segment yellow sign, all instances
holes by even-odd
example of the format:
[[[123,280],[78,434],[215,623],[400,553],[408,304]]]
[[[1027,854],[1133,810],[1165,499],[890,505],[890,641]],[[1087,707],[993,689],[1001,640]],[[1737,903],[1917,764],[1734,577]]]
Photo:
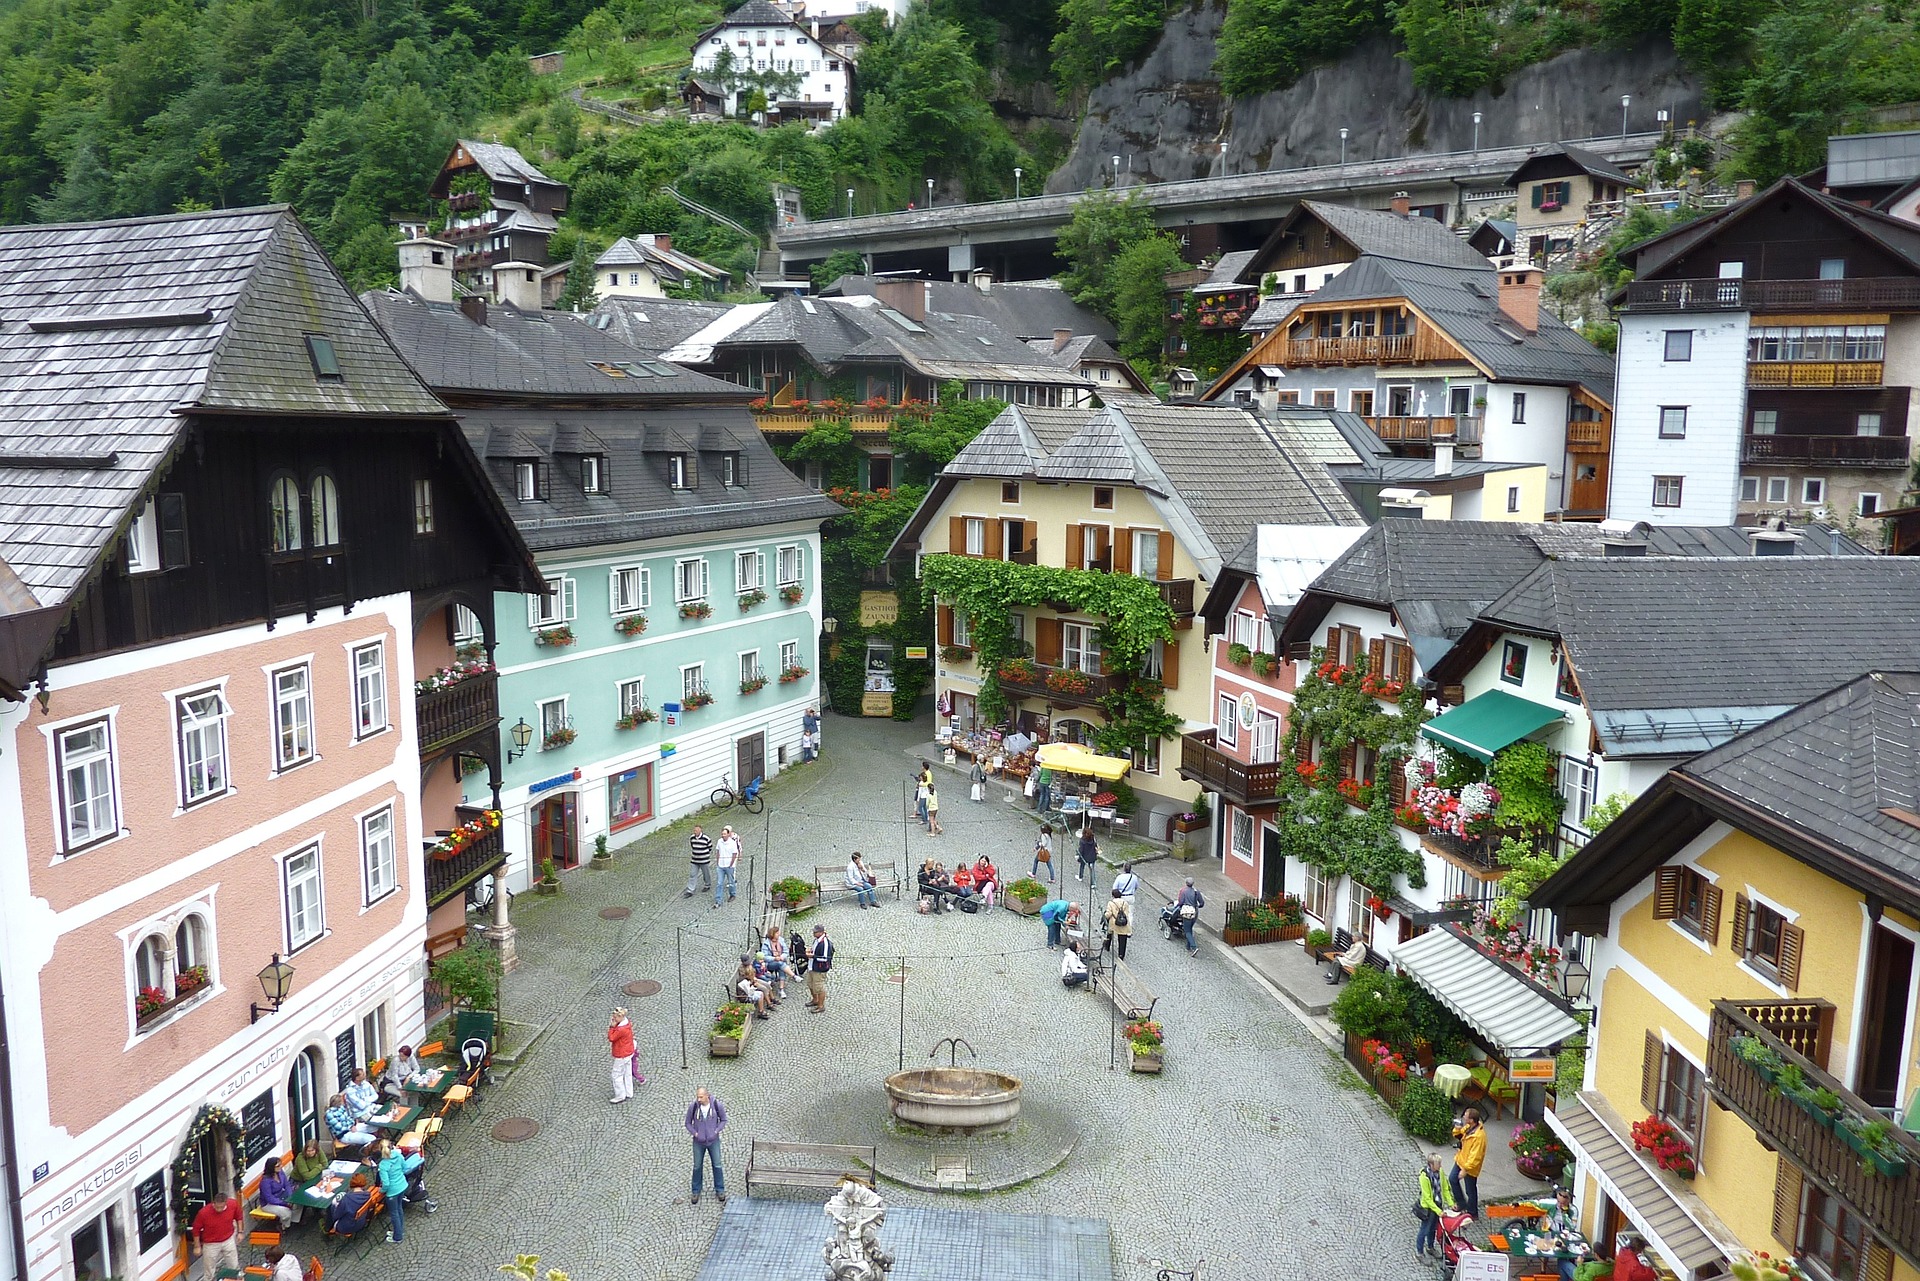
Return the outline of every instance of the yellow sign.
[[[925,660],[928,656],[928,648],[924,646],[907,646],[904,651],[906,660]]]
[[[893,624],[898,620],[899,604],[898,599],[892,592],[874,591],[863,591],[860,596],[859,621],[861,626],[869,628]]]
[[[1556,1075],[1556,1062],[1554,1058],[1516,1059],[1510,1061],[1508,1076],[1511,1081],[1553,1081]]]
[[[869,692],[863,695],[861,714],[866,717],[891,717],[893,709],[893,694]]]

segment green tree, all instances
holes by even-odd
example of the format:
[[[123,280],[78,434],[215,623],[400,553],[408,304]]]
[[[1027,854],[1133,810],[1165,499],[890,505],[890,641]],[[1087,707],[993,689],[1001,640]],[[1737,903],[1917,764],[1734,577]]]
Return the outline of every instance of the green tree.
[[[1215,68],[1227,93],[1242,96],[1284,87],[1313,65],[1339,57],[1368,35],[1388,29],[1385,0],[1230,0],[1217,49]]]
[[[584,234],[575,237],[571,250],[566,285],[555,301],[556,309],[583,313],[592,310],[599,300],[594,288],[596,283],[594,261],[605,248],[605,244],[594,237]]]
[[[1768,0],[1680,0],[1673,10],[1672,38],[1676,50],[1687,64],[1704,77],[1714,98],[1728,102],[1737,97],[1742,76],[1749,63],[1748,44],[1768,7]]]
[[[1402,55],[1412,64],[1417,87],[1442,96],[1462,97],[1470,95],[1497,78],[1500,66],[1495,54],[1496,29],[1490,16],[1476,5],[1456,3],[1452,0],[1404,0],[1395,7],[1394,30],[1404,44]]]
[[[1165,0],[1064,0],[1059,9],[1060,29],[1050,45],[1056,77],[1065,89],[1097,85],[1149,50],[1162,32],[1166,15]]]
[[[1057,236],[1057,253],[1068,265],[1059,278],[1070,297],[1117,321],[1115,262],[1131,247],[1156,235],[1151,208],[1137,188],[1123,197],[1109,191],[1093,190],[1076,202],[1071,219]]]
[[[926,416],[898,414],[889,430],[889,438],[901,467],[902,478],[912,484],[926,483],[966,446],[1005,408],[1005,402],[990,398],[968,400],[961,382],[952,381],[940,386],[939,401]]]
[[[1165,275],[1187,266],[1181,257],[1177,240],[1166,232],[1157,232],[1129,246],[1114,262],[1110,273],[1113,283],[1113,320],[1118,330],[1119,353],[1131,360],[1158,360],[1165,346],[1167,297]]]
[[[1882,90],[1914,87],[1911,43],[1906,44],[1904,66],[1887,52],[1901,44],[1895,32],[1874,12],[1853,9],[1835,0],[1790,0],[1761,20],[1752,34],[1756,62],[1739,95],[1747,116],[1734,130],[1737,171],[1764,184],[1782,176],[1802,172],[1824,162],[1828,134],[1837,133],[1869,103],[1888,100],[1871,91],[1869,78],[1894,73],[1875,87]]]
[[[864,257],[856,251],[841,249],[833,252],[827,258],[811,267],[809,273],[811,281],[816,291],[824,289],[843,276],[863,274],[866,266]]]

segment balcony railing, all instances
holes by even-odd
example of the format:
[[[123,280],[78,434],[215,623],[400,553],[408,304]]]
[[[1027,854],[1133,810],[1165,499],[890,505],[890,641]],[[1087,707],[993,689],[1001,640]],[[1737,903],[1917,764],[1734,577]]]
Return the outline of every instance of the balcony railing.
[[[1194,581],[1190,578],[1170,580],[1161,580],[1156,583],[1161,598],[1177,618],[1188,618],[1194,614]]]
[[[1805,1177],[1841,1203],[1910,1263],[1920,1266],[1920,1197],[1913,1181],[1920,1176],[1920,1140],[1893,1126],[1890,1137],[1909,1169],[1905,1176],[1888,1176],[1864,1162],[1831,1127],[1790,1100],[1733,1051],[1732,1039],[1739,1036],[1753,1037],[1779,1054],[1782,1061],[1799,1068],[1809,1089],[1829,1089],[1840,1099],[1845,1115],[1871,1119],[1882,1115],[1832,1077],[1799,1045],[1825,1046],[1834,1009],[1825,1001],[1779,1002],[1737,1002],[1719,999],[1712,1004],[1708,1050],[1709,1094],[1751,1128],[1766,1146],[1776,1150],[1801,1170]]]
[[[501,830],[497,828],[487,832],[463,848],[444,857],[429,857],[426,861],[426,883],[428,906],[434,908],[501,864],[506,859]],[[456,824],[464,824],[483,816],[485,811],[460,805],[455,811]]]
[[[1748,384],[1750,388],[1826,388],[1877,387],[1883,383],[1884,366],[1882,361],[1750,361],[1748,365]]]
[[[1544,839],[1539,833],[1518,829],[1496,829],[1466,836],[1438,831],[1421,832],[1421,841],[1431,848],[1474,866],[1488,870],[1505,870],[1508,866],[1501,858],[1499,852],[1504,839],[1511,837],[1537,847]]]
[[[1421,416],[1386,415],[1364,417],[1367,423],[1384,442],[1451,442],[1459,444],[1477,444],[1481,442],[1483,419],[1478,416]]]
[[[1334,365],[1367,365],[1425,363],[1459,358],[1458,354],[1442,340],[1431,338],[1422,330],[1414,333],[1347,337],[1303,337],[1291,339],[1287,344],[1287,353],[1284,363],[1289,366]]]
[[[425,755],[479,732],[497,726],[500,720],[498,702],[498,678],[496,672],[489,671],[468,678],[448,687],[416,695],[416,715],[420,752]]]
[[[826,412],[811,405],[806,410],[798,410],[787,407],[768,407],[753,414],[756,423],[762,432],[774,434],[800,434],[810,429],[814,423],[830,417]],[[885,432],[892,424],[896,411],[894,407],[875,409],[856,407],[849,412],[838,416],[850,419],[851,430]]]
[[[279,617],[303,608],[310,614],[324,607],[346,603],[352,595],[351,563],[346,544],[282,553],[269,553],[266,558],[270,616]]]
[[[1846,466],[1877,467],[1905,467],[1910,458],[1911,440],[1904,436],[1816,435],[1774,435],[1747,435],[1744,440],[1743,462],[1782,462],[1825,463]]]
[[[1243,806],[1269,805],[1275,803],[1283,766],[1277,762],[1254,764],[1238,760],[1217,748],[1217,730],[1208,729],[1183,735],[1181,760],[1178,769],[1180,776]]]
[[[1030,663],[1031,675],[1016,675],[1003,669],[998,678],[1002,691],[1009,696],[1040,697],[1057,704],[1072,706],[1090,706],[1115,690],[1115,677],[1106,673],[1087,673],[1076,668],[1060,667]],[[1057,683],[1082,684],[1085,688],[1056,688],[1049,684],[1050,676]]]
[[[1568,422],[1566,430],[1566,442],[1569,448],[1576,449],[1583,446],[1593,446],[1604,450],[1607,444],[1607,424],[1599,420],[1573,420]]]
[[[1871,277],[1841,280],[1739,280],[1707,279],[1631,282],[1627,287],[1624,309],[1645,312],[1673,312],[1782,309],[1809,310],[1872,308],[1920,308],[1920,279],[1909,277]]]

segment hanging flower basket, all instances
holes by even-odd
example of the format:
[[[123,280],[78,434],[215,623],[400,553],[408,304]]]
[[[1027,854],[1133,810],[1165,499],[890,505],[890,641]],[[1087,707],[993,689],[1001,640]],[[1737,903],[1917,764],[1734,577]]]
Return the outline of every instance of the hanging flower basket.
[[[706,619],[712,616],[712,606],[707,602],[703,600],[684,603],[679,606],[679,614],[682,619]]]
[[[569,625],[562,625],[538,630],[535,634],[535,645],[549,647],[564,647],[574,644],[576,639],[573,631]]]
[[[643,614],[635,614],[619,617],[613,624],[615,630],[623,636],[628,637],[638,636],[646,631],[648,626],[648,618]]]

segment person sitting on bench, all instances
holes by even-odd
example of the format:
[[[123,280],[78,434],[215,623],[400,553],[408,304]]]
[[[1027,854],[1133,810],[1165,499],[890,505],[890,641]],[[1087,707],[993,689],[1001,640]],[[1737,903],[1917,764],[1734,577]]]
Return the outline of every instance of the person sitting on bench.
[[[1329,975],[1336,978],[1339,972],[1356,969],[1365,963],[1368,952],[1368,946],[1364,940],[1355,940],[1352,946],[1345,952],[1339,955],[1332,963],[1333,968]]]
[[[862,909],[879,907],[875,895],[876,877],[867,866],[859,852],[854,852],[846,868],[845,879],[846,886],[855,892],[858,903]]]
[[[972,870],[974,882],[983,899],[985,907],[992,909],[998,889],[999,875],[998,870],[986,855],[982,855],[976,862]]]
[[[734,987],[741,1001],[755,1006],[755,1018],[767,1019],[771,996],[770,986],[762,983],[752,963],[750,956],[743,954],[734,979]]]
[[[1078,945],[1074,944],[1068,946],[1063,955],[1061,977],[1063,986],[1072,989],[1086,985],[1089,980],[1089,972],[1080,955]]]
[[[929,859],[924,862],[919,872],[918,883],[921,896],[929,912],[937,913],[951,909],[952,905],[948,897],[950,889],[943,872],[934,860]]]

